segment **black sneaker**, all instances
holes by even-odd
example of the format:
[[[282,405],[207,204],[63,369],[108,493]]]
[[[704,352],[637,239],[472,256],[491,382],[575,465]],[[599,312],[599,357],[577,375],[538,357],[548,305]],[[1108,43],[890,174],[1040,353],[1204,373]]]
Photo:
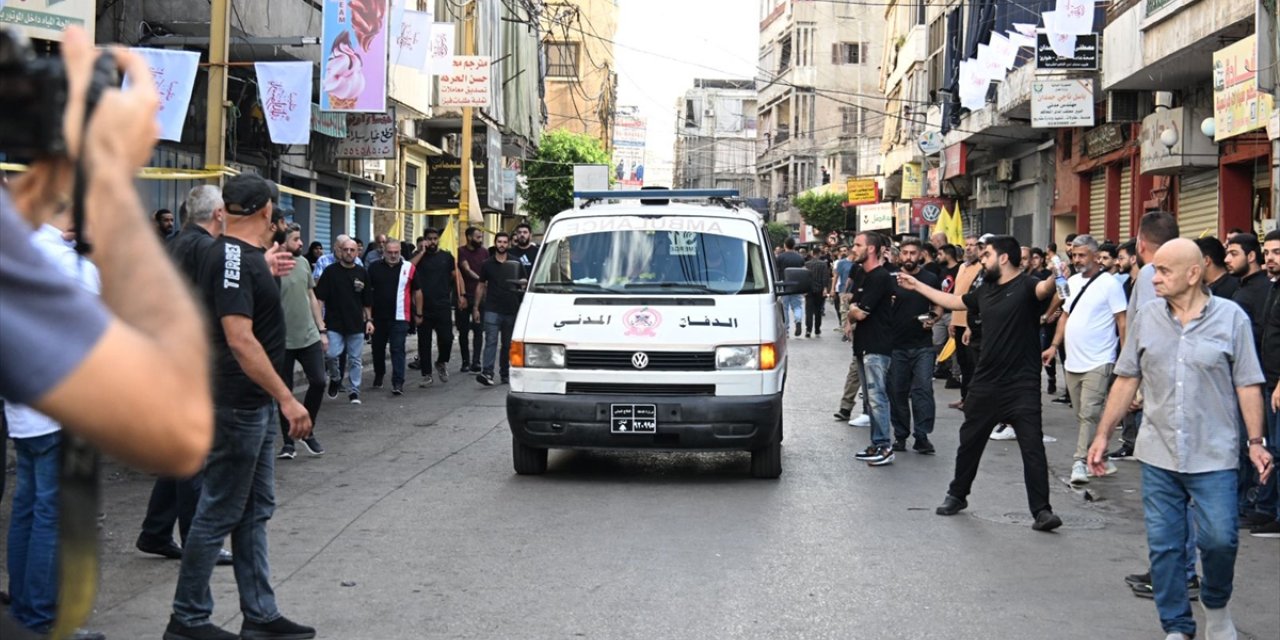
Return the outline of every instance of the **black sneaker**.
[[[1255,527],[1261,526],[1273,521],[1270,516],[1257,513],[1251,513],[1251,514],[1240,516],[1238,520],[1238,528],[1243,529],[1251,529]]]
[[[1124,580],[1131,588],[1137,585],[1144,584],[1148,585],[1152,583],[1150,570],[1143,574],[1132,574],[1125,576]]]
[[[960,389],[962,386],[960,381],[953,378],[954,379],[948,379],[944,386],[944,389],[952,390],[955,389]]]
[[[407,362],[407,368],[412,369],[420,369],[420,361],[419,356],[415,356],[408,364]]]
[[[795,329],[794,333],[795,337],[800,337],[801,333],[801,324],[799,323],[795,323]]]
[[[330,399],[336,399],[338,396],[340,388],[340,381],[330,381],[327,390],[327,394]]]
[[[399,396],[403,394],[403,388],[400,386],[393,386],[392,391],[392,395]]]
[[[1107,458],[1111,460],[1118,460],[1122,461],[1127,460],[1132,460],[1134,452],[1132,447],[1126,444],[1123,444],[1116,450],[1107,454]]]
[[[1249,532],[1251,536],[1261,538],[1280,538],[1280,521],[1273,520],[1271,522],[1250,528]]]
[[[836,420],[843,421],[847,422],[850,418],[850,411],[840,410],[832,414]]]
[[[885,466],[894,462],[895,458],[895,454],[893,448],[889,447],[881,447],[876,456],[865,460],[869,466]]]
[[[855,454],[855,459],[862,461],[872,459],[878,456],[880,449],[872,444],[862,451]]]
[[[163,635],[163,640],[239,640],[240,636],[222,629],[212,624],[208,624],[193,626],[186,626],[171,616],[170,620]]]
[[[478,361],[470,363],[470,372],[473,373],[477,373],[477,374],[482,372],[482,368],[479,362]]]
[[[476,381],[481,384],[485,386],[495,386],[496,382],[491,374],[481,373],[476,375]]]
[[[419,388],[427,388],[431,387],[434,383],[433,377],[429,374],[423,376],[419,384]]]
[[[360,405],[361,401],[359,395],[359,394],[353,392],[348,395],[350,404],[356,405]]]
[[[1049,395],[1053,395],[1057,393],[1056,381],[1050,380],[1047,386],[1046,393]]]
[[[1154,599],[1154,589],[1152,583],[1148,582],[1139,584],[1131,584],[1131,590],[1135,596],[1144,599]],[[1200,593],[1200,581],[1198,576],[1193,576],[1187,583],[1188,600],[1198,600]]]
[[[907,448],[906,445],[906,441],[905,437],[900,439],[895,439],[892,445],[892,450],[905,452]]]
[[[509,384],[510,380],[509,376],[503,376],[501,379],[501,383],[504,384]]]
[[[293,622],[282,616],[268,623],[255,623],[248,620],[243,621],[239,637],[244,640],[306,640],[316,637],[316,632],[314,628]]]
[[[935,449],[930,440],[926,437],[917,437],[913,445],[913,450],[919,454],[932,455],[936,453]]]
[[[1052,531],[1062,525],[1061,518],[1050,510],[1046,509],[1038,513],[1032,526],[1033,530],[1047,532]]]
[[[277,456],[278,459],[294,459],[296,455],[295,445],[291,444],[285,444]]]
[[[307,450],[310,455],[315,456],[320,456],[324,454],[325,450],[314,436],[306,438],[301,441],[303,448]]]
[[[941,505],[934,510],[937,515],[948,516],[954,515],[965,509],[968,505],[966,500],[948,494]]]
[[[814,335],[817,336],[821,336],[822,332],[821,329],[815,329],[814,331]]]
[[[384,384],[384,380],[382,375],[376,375],[374,380],[372,384],[372,389],[379,389],[383,388]]]
[[[459,373],[465,374],[471,372],[471,366],[465,362],[460,365]]]
[[[447,363],[437,363],[435,366],[436,376],[439,380],[441,384],[447,383],[449,379],[449,375],[447,369]]]
[[[812,333],[810,332],[806,332],[804,335],[805,338],[812,338]]]
[[[1050,402],[1057,404],[1069,404],[1071,403],[1070,399],[1067,395],[1063,395],[1055,398]]]

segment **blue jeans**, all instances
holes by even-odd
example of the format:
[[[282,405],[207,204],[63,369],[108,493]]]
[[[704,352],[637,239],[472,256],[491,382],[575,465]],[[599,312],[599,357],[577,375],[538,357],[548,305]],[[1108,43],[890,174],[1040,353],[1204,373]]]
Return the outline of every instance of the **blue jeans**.
[[[60,432],[29,438],[13,439],[17,460],[17,476],[8,541],[9,592],[12,599],[10,613],[17,622],[36,633],[47,633],[55,617],[58,579],[57,554],[59,510]]]
[[[509,352],[516,316],[485,311],[483,315],[484,327],[484,348],[482,366],[482,372],[491,377],[494,373],[496,364],[500,364],[499,372],[502,379],[509,378]],[[499,342],[502,349],[499,354]]]
[[[1267,483],[1260,488],[1257,495],[1256,508],[1258,512],[1280,521],[1280,488],[1277,483],[1277,474],[1273,472]],[[1280,460],[1280,420],[1280,415],[1272,410],[1270,400],[1272,389],[1268,389],[1264,397],[1265,417],[1265,429],[1269,450],[1275,459]],[[1247,444],[1243,447],[1246,453],[1248,449]]]
[[[867,405],[871,422],[871,445],[878,447],[889,447],[891,443],[891,426],[888,387],[888,377],[892,359],[890,355],[876,354],[859,355],[859,360]]]
[[[1200,598],[1205,607],[1215,609],[1226,607],[1231,595],[1238,544],[1237,473],[1235,469],[1193,474],[1176,473],[1143,463],[1142,468],[1143,503],[1156,607],[1165,633],[1182,633],[1195,636],[1196,628],[1188,596],[1185,567],[1190,559],[1186,546],[1189,528],[1196,527],[1203,574]],[[1189,517],[1188,503],[1195,518]]]
[[[224,538],[230,534],[234,557],[233,570],[239,593],[241,611],[245,619],[259,623],[268,623],[280,617],[270,579],[266,526],[274,511],[274,434],[277,427],[277,410],[273,402],[255,409],[239,409],[215,406],[215,437],[204,473],[205,483],[184,551],[173,604],[174,617],[185,626],[209,625],[214,604],[209,584]]]
[[[936,412],[932,381],[936,354],[932,346],[907,349],[895,349],[892,354],[892,364],[890,370],[890,397],[891,421],[895,438],[902,440],[913,434],[918,439],[926,439],[933,430]]]
[[[802,322],[804,315],[803,296],[799,294],[783,296],[784,307],[787,311],[789,318],[789,324],[796,324]]]
[[[350,381],[349,392],[359,395],[362,375],[362,351],[364,343],[364,334],[342,334],[332,331],[328,331],[329,347],[325,360],[330,382],[341,382],[344,374],[339,369],[339,358],[345,353],[347,357],[347,362]]]

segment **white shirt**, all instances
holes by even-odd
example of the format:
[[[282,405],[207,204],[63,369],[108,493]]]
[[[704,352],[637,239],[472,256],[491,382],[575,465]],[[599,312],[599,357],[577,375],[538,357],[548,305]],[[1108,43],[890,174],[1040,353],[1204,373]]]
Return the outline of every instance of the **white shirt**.
[[[1068,282],[1070,294],[1064,305],[1064,310],[1069,311],[1065,332],[1066,357],[1063,368],[1070,373],[1084,373],[1115,361],[1118,342],[1115,314],[1126,312],[1127,305],[1122,286],[1115,277],[1108,273],[1103,272],[1098,274],[1095,281],[1085,289],[1089,279],[1082,274],[1073,275]]]
[[[31,244],[41,252],[62,272],[79,283],[84,290],[95,295],[100,294],[100,281],[97,267],[86,259],[82,259],[62,238],[61,231],[49,225],[45,225],[31,236]],[[60,425],[50,418],[27,406],[6,402],[4,410],[10,437],[17,439],[38,437],[59,431]]]

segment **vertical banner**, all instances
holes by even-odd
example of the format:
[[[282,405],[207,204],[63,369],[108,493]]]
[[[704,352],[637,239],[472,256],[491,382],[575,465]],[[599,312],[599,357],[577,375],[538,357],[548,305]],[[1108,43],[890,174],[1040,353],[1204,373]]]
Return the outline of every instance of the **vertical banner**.
[[[417,70],[422,73],[429,71],[426,67],[432,34],[433,22],[433,14],[428,12],[410,11],[405,11],[398,30],[393,32],[396,36],[393,51],[395,64]]]
[[[145,59],[150,69],[160,100],[157,116],[160,127],[160,139],[180,142],[193,88],[200,55],[196,52],[176,51],[145,48],[134,48],[131,50]],[[126,76],[124,83],[127,87],[130,79]]]
[[[261,62],[255,63],[260,100],[272,142],[277,144],[308,145],[311,128],[311,95],[313,62],[299,62]]]
[[[441,75],[450,73],[453,68],[453,61],[455,46],[455,24],[450,22],[433,23],[431,31],[429,50],[429,62],[428,73],[432,75]]]
[[[389,0],[324,0],[324,11],[320,103],[323,111],[384,113],[387,108],[388,53],[389,43],[387,32],[390,4]]]

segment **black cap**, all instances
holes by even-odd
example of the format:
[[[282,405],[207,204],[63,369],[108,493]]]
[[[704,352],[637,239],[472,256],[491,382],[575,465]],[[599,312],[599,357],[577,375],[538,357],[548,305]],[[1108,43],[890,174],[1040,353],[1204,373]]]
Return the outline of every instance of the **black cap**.
[[[241,174],[228,179],[222,190],[222,196],[227,213],[242,216],[254,214],[272,200],[272,190],[267,180],[255,175],[247,174]]]

